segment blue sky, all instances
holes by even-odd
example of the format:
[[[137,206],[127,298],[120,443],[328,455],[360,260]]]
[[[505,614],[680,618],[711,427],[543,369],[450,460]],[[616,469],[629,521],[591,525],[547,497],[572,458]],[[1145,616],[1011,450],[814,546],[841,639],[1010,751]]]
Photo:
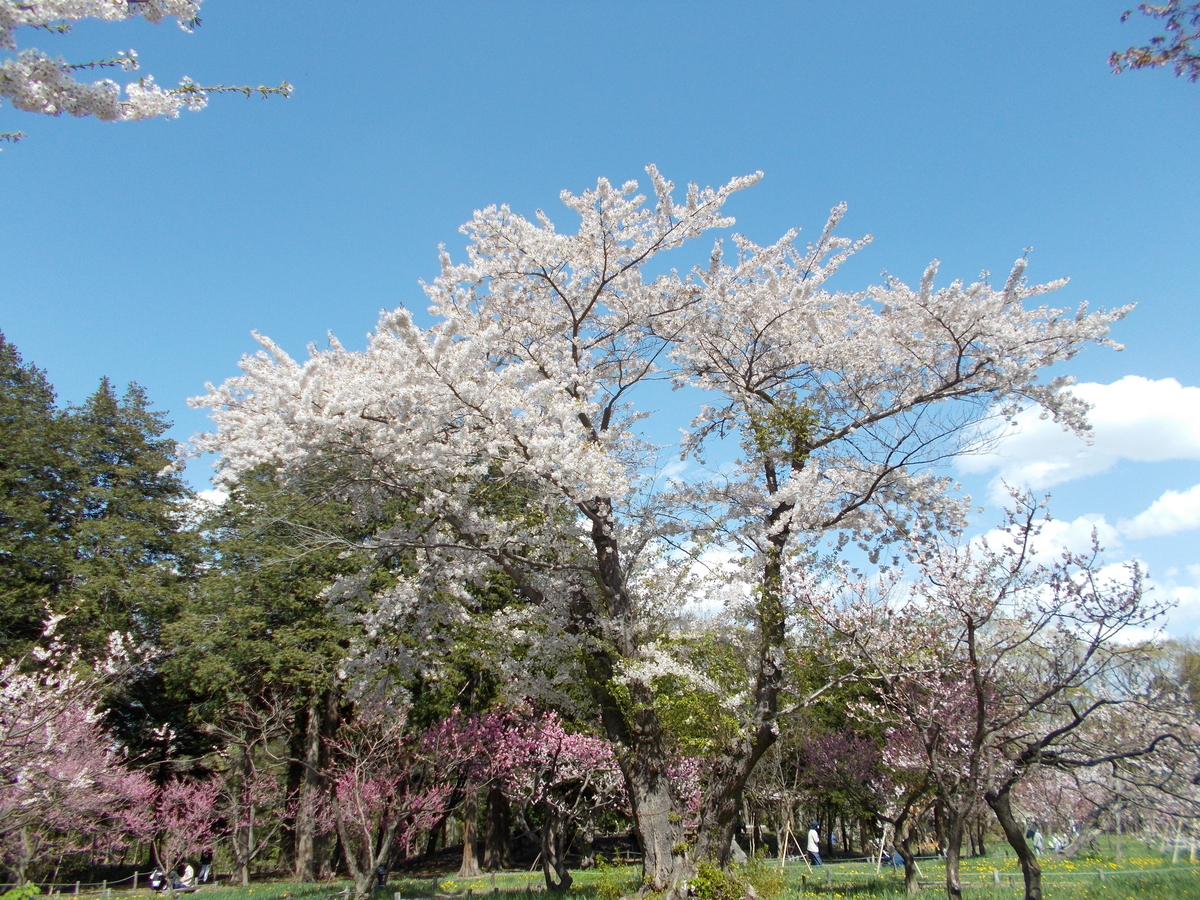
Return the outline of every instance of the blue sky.
[[[1189,636],[1200,630],[1200,488],[1200,391],[1196,341],[1200,327],[1200,88],[1159,71],[1111,75],[1106,55],[1152,35],[1149,20],[1118,21],[1131,1],[771,3],[661,2],[353,3],[205,0],[202,27],[190,36],[172,25],[83,23],[70,36],[20,33],[21,43],[81,61],[133,47],[158,82],[294,83],[291,101],[215,97],[207,110],[171,121],[116,124],[45,118],[0,108],[0,131],[25,130],[29,138],[0,154],[5,215],[0,216],[0,328],[56,385],[63,402],[80,402],[103,376],[142,383],[183,440],[206,424],[185,400],[232,373],[255,328],[297,353],[330,330],[355,347],[384,307],[425,308],[417,281],[436,275],[436,246],[462,246],[456,228],[476,208],[495,201],[556,214],[558,190],[638,177],[650,161],[676,182],[714,183],[762,168],[767,177],[729,204],[742,232],[766,242],[794,224],[815,232],[835,202],[849,202],[844,234],[873,233],[875,242],[838,275],[837,287],[861,288],[885,271],[914,283],[931,258],[941,258],[943,278],[1003,272],[1030,245],[1033,280],[1072,279],[1054,303],[1139,306],[1115,332],[1126,352],[1088,351],[1069,366],[1098,405],[1095,444],[1070,443],[1038,426],[961,472],[971,493],[985,501],[998,474],[1050,491],[1068,542],[1098,527],[1113,560],[1142,559],[1160,589],[1182,602],[1171,628]]]

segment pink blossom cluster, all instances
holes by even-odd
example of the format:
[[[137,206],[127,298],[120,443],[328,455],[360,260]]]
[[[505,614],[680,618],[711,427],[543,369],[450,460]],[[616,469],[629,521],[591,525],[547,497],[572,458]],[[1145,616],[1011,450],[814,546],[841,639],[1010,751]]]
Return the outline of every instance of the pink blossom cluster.
[[[117,846],[136,833],[138,810],[154,789],[144,775],[130,772],[99,720],[99,679],[89,675],[61,644],[51,637],[47,646],[0,667],[0,853],[8,867],[22,875],[29,864],[45,853],[67,854],[98,845]],[[59,619],[51,616],[50,633]]]

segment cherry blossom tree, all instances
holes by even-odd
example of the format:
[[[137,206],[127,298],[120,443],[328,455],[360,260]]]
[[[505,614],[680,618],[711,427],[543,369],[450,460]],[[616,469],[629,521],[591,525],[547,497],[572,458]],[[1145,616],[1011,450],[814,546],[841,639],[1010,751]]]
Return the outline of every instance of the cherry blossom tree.
[[[1194,45],[1200,38],[1200,3],[1169,0],[1165,4],[1140,3],[1136,11],[1145,16],[1161,21],[1164,32],[1151,38],[1148,44],[1111,53],[1109,63],[1115,74],[1128,69],[1138,69],[1171,65],[1175,75],[1195,82],[1200,79],[1200,54]],[[1135,11],[1131,9],[1122,15],[1121,22],[1128,21]]]
[[[441,812],[451,785],[428,766],[428,760],[419,752],[420,742],[411,740],[404,732],[405,718],[392,711],[361,707],[355,720],[344,725],[332,742],[329,811],[358,900],[371,896],[379,866],[387,861],[397,845],[412,841],[420,831],[429,829]]]
[[[54,633],[61,616],[50,615],[43,643],[24,656],[0,666],[0,852],[19,883],[24,882],[33,861],[96,846],[119,847],[130,835],[128,815],[142,806],[153,789],[145,776],[127,770],[112,738],[104,730],[99,709],[99,691],[105,680],[123,669],[126,657],[124,643],[115,636],[108,655],[97,671],[83,668]]]
[[[1163,760],[1191,752],[1196,742],[1174,682],[1160,676],[1155,648],[1128,638],[1129,632],[1150,627],[1165,609],[1164,603],[1144,594],[1137,566],[1114,571],[1101,566],[1098,546],[1083,554],[1067,551],[1045,563],[1039,560],[1043,508],[1025,495],[1017,494],[1006,527],[974,546],[942,545],[920,553],[920,579],[907,591],[883,591],[881,596],[860,588],[837,614],[826,618],[848,639],[843,644],[870,660],[881,688],[877,712],[891,724],[885,756],[894,765],[925,771],[947,817],[946,863],[948,896],[961,897],[958,862],[966,819],[981,801],[991,809],[1022,866],[1027,900],[1041,899],[1041,868],[1013,808],[1014,790],[1039,767],[1071,772],[1106,766],[1120,779],[1150,785]]]
[[[1042,379],[1042,370],[1099,341],[1126,311],[1094,313],[1024,305],[1061,284],[1027,285],[1022,258],[999,289],[986,280],[935,287],[936,262],[914,288],[894,279],[859,292],[826,290],[824,283],[863,243],[834,235],[843,206],[808,248],[798,247],[794,230],[767,247],[735,235],[731,257],[718,242],[706,267],[662,274],[659,256],[732,221],[721,207],[758,174],[674,198],[674,186],[650,167],[654,198],[648,206],[634,181],[561,196],[581,226],[561,233],[543,212],[531,221],[505,206],[479,210],[463,229],[469,241],[465,263],[443,253],[441,275],[426,287],[436,324],[422,330],[403,309],[384,315],[365,352],[350,351],[336,342],[299,364],[271,342],[233,378],[204,397],[218,428],[199,445],[220,452],[226,478],[270,461],[287,477],[302,478],[305,463],[333,453],[346,472],[343,494],[372,509],[389,496],[416,501],[370,545],[381,560],[404,554],[409,569],[378,594],[368,630],[422,635],[479,608],[466,583],[483,583],[498,569],[517,587],[521,608],[495,620],[498,641],[520,649],[512,674],[544,673],[522,689],[553,703],[579,704],[568,685],[584,685],[618,753],[643,849],[647,890],[682,891],[698,857],[727,858],[745,781],[776,735],[789,619],[795,610],[784,580],[809,564],[797,551],[831,531],[876,553],[885,543],[960,525],[964,508],[928,467],[979,444],[981,420],[1035,404],[1067,428],[1083,431],[1085,406],[1068,392],[1066,379]],[[712,760],[700,809],[696,844],[684,841],[682,803],[670,780],[671,748],[655,703],[655,679],[697,673],[674,655],[668,637],[679,604],[694,597],[662,592],[652,570],[664,545],[683,555],[715,546],[738,557],[751,651],[744,689],[729,700],[738,725]],[[682,398],[705,397],[684,443],[688,456],[741,441],[738,463],[680,485],[655,482],[658,460],[643,431],[663,380],[683,389]],[[529,491],[520,509],[496,512],[477,502],[479,486],[500,479]],[[366,576],[344,587],[348,595],[365,590]]]
[[[575,833],[605,811],[626,811],[628,800],[612,746],[602,738],[568,730],[559,715],[551,711],[538,713],[525,706],[471,717],[452,716],[431,729],[421,740],[434,754],[441,770],[459,770],[465,777],[469,791],[498,790],[511,805],[517,822],[531,842],[538,846],[547,890],[567,890],[572,880],[565,861]]]
[[[0,3],[0,48],[17,54],[0,61],[0,96],[20,110],[58,116],[65,112],[77,117],[93,116],[103,121],[128,121],[159,117],[177,117],[181,109],[200,110],[206,105],[209,93],[234,93],[290,96],[292,88],[286,81],[277,87],[257,86],[200,85],[185,76],[177,88],[161,88],[150,75],[125,84],[123,99],[121,86],[109,78],[91,82],[77,81],[76,75],[85,70],[105,69],[135,72],[140,67],[134,50],[120,51],[110,58],[69,64],[31,47],[18,50],[16,32],[21,26],[60,34],[69,31],[73,23],[87,18],[110,22],[139,18],[156,23],[172,17],[187,32],[198,26],[201,0],[5,0]],[[25,136],[17,131],[0,135],[0,140],[16,141]]]
[[[175,777],[163,784],[156,792],[148,815],[139,817],[143,835],[151,841],[158,864],[165,872],[171,873],[180,869],[182,864],[212,846],[216,842],[221,814],[219,807],[221,785],[219,780]]]
[[[976,743],[972,729],[976,721],[969,691],[964,690],[965,671],[949,666],[939,666],[939,672],[923,672],[905,685],[892,680],[884,703],[894,714],[885,745],[885,762],[894,772],[903,773],[900,782],[909,789],[900,793],[894,818],[906,872],[906,883],[911,884],[915,867],[907,857],[903,841],[915,806],[927,790],[936,800],[943,823],[947,895],[956,900],[961,896],[960,862],[964,837],[971,818],[983,807],[982,786],[990,776],[993,759]]]

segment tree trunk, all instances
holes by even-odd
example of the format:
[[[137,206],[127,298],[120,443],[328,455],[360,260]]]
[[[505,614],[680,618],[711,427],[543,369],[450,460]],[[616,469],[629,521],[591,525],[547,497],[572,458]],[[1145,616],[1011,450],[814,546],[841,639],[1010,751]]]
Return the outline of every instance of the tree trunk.
[[[253,828],[253,806],[249,811],[249,817],[247,822],[238,828],[234,836],[235,854],[240,874],[242,886],[248,888],[250,883],[250,866],[254,848],[253,843],[255,839]]]
[[[296,711],[289,742],[289,758],[287,770],[286,796],[300,798],[304,779],[305,768],[302,761],[306,742],[308,704],[303,704]],[[296,862],[298,805],[287,805],[281,828],[280,857],[281,866],[294,872],[298,871]]]
[[[945,820],[946,844],[944,849],[945,855],[946,889],[949,900],[962,900],[962,888],[960,870],[961,851],[965,825],[964,816],[960,810],[949,808],[949,805],[943,805],[943,811]]]
[[[912,830],[914,804],[918,798],[910,795],[900,814],[893,823],[893,838],[894,852],[899,853],[904,865],[905,888],[908,894],[917,894],[920,890],[915,854],[912,848],[913,828]],[[881,840],[881,853],[885,849]],[[866,843],[864,836],[864,848]]]
[[[339,693],[333,689],[324,691],[321,699],[320,744],[318,759],[320,770],[320,788],[327,796],[330,787],[325,774],[329,765],[328,743],[335,738],[342,722]],[[335,845],[338,839],[335,833],[327,831],[314,833],[314,855],[319,864],[316,868],[317,877],[323,880],[328,880],[335,865],[338,853]]]
[[[668,756],[660,721],[652,706],[650,692],[641,684],[628,685],[634,711],[630,716],[632,728],[609,688],[614,671],[611,658],[602,651],[590,657],[587,663],[593,690],[600,702],[602,716],[608,735],[620,749],[618,759],[632,807],[636,836],[642,852],[643,890],[650,892],[666,892],[672,896],[685,893],[686,883],[694,872],[683,830],[683,807],[674,794],[672,780],[667,769]]]
[[[489,787],[486,802],[484,842],[484,868],[490,871],[496,871],[511,867],[510,838],[512,826],[509,802],[498,784],[494,784]]]
[[[1093,822],[1080,829],[1078,833],[1063,850],[1061,855],[1068,859],[1073,858],[1083,849],[1094,841],[1097,837],[1103,833],[1103,828]]]
[[[946,833],[945,812],[944,805],[939,797],[934,804],[933,815],[935,840],[939,850],[945,855],[947,843]]]
[[[472,789],[467,794],[462,807],[463,831],[463,845],[460,869],[456,875],[460,878],[474,878],[482,874],[479,863],[477,840],[477,791]]]
[[[1013,849],[1021,865],[1025,889],[1025,900],[1042,900],[1041,879],[1041,869],[1036,857],[1026,840],[1023,832],[1012,811],[1010,789],[1006,787],[998,791],[988,791],[984,798],[995,814],[1009,844]]]
[[[1081,850],[1092,843],[1104,831],[1099,822],[1103,815],[1110,810],[1113,800],[1107,803],[1095,804],[1081,822],[1078,823],[1075,836],[1064,848],[1060,854],[1065,858],[1071,859]],[[1165,852],[1165,843],[1161,852]]]
[[[250,746],[248,741],[241,749],[240,767],[241,773],[241,785],[234,791],[235,812],[240,823],[234,828],[233,843],[235,862],[240,874],[242,887],[248,887],[250,882],[250,865],[254,850],[254,798],[251,794],[249,786],[253,780],[254,769]]]
[[[912,838],[910,827],[906,824],[903,836],[896,844],[896,850],[900,855],[903,861],[906,892],[911,895],[916,894],[920,891],[915,855],[911,845]]]
[[[318,833],[317,811],[327,787],[324,771],[326,759],[325,742],[334,736],[340,724],[337,696],[331,689],[311,696],[307,705],[303,751],[303,781],[296,815],[295,862],[295,878],[301,882],[313,882],[318,875],[316,863],[318,856],[327,848],[326,836]]]
[[[643,858],[643,885],[648,892],[682,892],[693,871],[682,827],[681,807],[673,793],[670,777],[665,770],[665,756],[644,752],[639,755],[636,751],[624,760],[622,766],[625,775]]]
[[[577,851],[580,857],[579,868],[586,870],[595,868],[595,826],[589,815],[585,820],[581,830],[577,831],[576,838]]]
[[[745,785],[757,761],[774,740],[774,730],[768,725],[758,733],[738,742],[715,760],[707,789],[701,803],[699,824],[694,854],[696,859],[711,859],[723,866],[728,864],[741,801]]]
[[[618,659],[634,659],[639,651],[635,604],[628,590],[619,552],[613,509],[609,498],[597,498],[580,506],[592,523],[591,533],[601,594],[599,608],[593,598],[582,592],[573,597],[572,626],[592,638],[591,652],[585,655],[589,685],[599,707],[607,736],[620,748],[617,758],[626,782],[643,860],[643,892],[666,892],[665,900],[671,900],[686,893],[686,883],[694,871],[683,833],[683,809],[672,789],[672,780],[667,770],[670,754],[649,684],[637,680],[627,684],[628,698],[618,698],[614,691]]]
[[[564,892],[570,889],[573,880],[566,863],[567,833],[569,823],[565,814],[552,803],[547,803],[541,831],[541,854],[543,870],[547,891]]]
[[[351,839],[350,825],[346,821],[340,802],[336,797],[331,798],[335,829],[342,852],[342,856],[354,884],[354,900],[369,900],[377,881],[379,869],[390,856],[396,833],[400,820],[389,815],[376,834],[366,833],[356,834],[361,844],[361,855],[355,851],[355,841]]]
[[[607,736],[622,749],[617,755],[625,778],[643,854],[643,892],[666,892],[666,900],[686,895],[687,880],[694,874],[694,859],[710,858],[726,865],[745,785],[756,764],[776,738],[775,718],[784,675],[786,620],[782,573],[792,504],[779,504],[767,517],[769,540],[757,612],[759,641],[753,712],[735,742],[716,758],[699,811],[699,825],[694,853],[690,853],[683,830],[684,808],[674,793],[667,768],[670,756],[650,685],[636,680],[626,684],[627,697],[618,699],[613,690],[619,660],[637,659],[640,649],[636,608],[622,564],[612,500],[600,497],[579,505],[591,523],[591,536],[601,597],[593,598],[580,593],[573,598],[572,627],[592,638],[591,652],[586,655],[590,686],[597,701]],[[770,458],[765,459],[769,488],[776,491],[774,465]]]
[[[19,838],[17,842],[18,850],[12,866],[17,886],[25,885],[27,881],[28,869],[32,856],[27,826],[19,829]]]
[[[728,864],[731,844],[745,785],[755,766],[777,737],[776,718],[779,694],[783,685],[786,635],[786,616],[783,583],[783,562],[790,530],[786,525],[776,526],[779,521],[786,522],[792,508],[792,504],[784,504],[773,509],[767,520],[770,536],[757,608],[759,641],[754,697],[755,705],[751,718],[732,747],[727,748],[716,761],[702,800],[695,852],[696,859],[712,858],[724,866]],[[773,478],[773,469],[769,468],[768,481]]]
[[[303,775],[297,809],[295,829],[295,876],[297,881],[307,883],[315,881],[315,840],[317,808],[319,800],[319,794],[323,788],[320,768],[321,758],[320,700],[319,695],[313,694],[308,701],[304,718],[305,730],[303,744]]]

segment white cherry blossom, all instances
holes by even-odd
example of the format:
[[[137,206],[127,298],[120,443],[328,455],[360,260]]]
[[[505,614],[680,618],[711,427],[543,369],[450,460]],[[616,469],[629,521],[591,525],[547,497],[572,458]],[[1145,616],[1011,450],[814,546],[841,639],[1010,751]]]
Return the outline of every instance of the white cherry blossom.
[[[738,710],[744,726],[712,768],[700,809],[696,855],[726,856],[746,778],[774,737],[790,612],[783,579],[827,532],[876,552],[889,541],[910,541],[962,525],[962,504],[931,466],[970,449],[991,409],[1008,416],[1035,405],[1068,429],[1084,430],[1086,406],[1070,394],[1066,378],[1045,380],[1042,371],[1092,343],[1109,344],[1108,327],[1127,312],[1068,311],[1026,304],[1062,284],[1027,285],[1023,257],[999,289],[986,280],[935,287],[936,262],[915,288],[893,279],[859,292],[827,291],[823,282],[864,243],[833,233],[845,207],[837,207],[817,241],[802,249],[793,231],[766,248],[734,235],[729,259],[718,242],[707,266],[688,273],[649,274],[648,261],[732,220],[721,209],[730,195],[758,181],[755,174],[714,189],[691,186],[680,203],[671,184],[650,166],[653,200],[601,178],[594,189],[561,197],[581,222],[575,233],[561,233],[542,211],[530,220],[503,205],[479,210],[462,229],[469,242],[464,263],[442,252],[441,274],[426,286],[436,324],[420,329],[403,309],[385,315],[361,352],[332,343],[300,363],[263,337],[261,353],[242,360],[242,372],[197,401],[210,408],[217,429],[197,444],[221,454],[222,477],[229,479],[265,462],[297,480],[335,460],[343,495],[374,509],[387,498],[405,498],[406,512],[373,546],[382,556],[404,552],[412,567],[404,585],[382,595],[373,630],[404,629],[410,642],[435,641],[436,622],[473,612],[464,584],[499,568],[511,578],[531,611],[504,617],[508,635],[541,633],[561,654],[557,670],[543,655],[533,678],[544,692],[566,679],[588,685],[618,753],[635,806],[650,889],[681,892],[691,871],[681,829],[681,801],[666,775],[662,732],[652,704],[655,673],[687,671],[659,640],[670,625],[669,610],[696,595],[691,587],[675,599],[645,592],[666,579],[645,576],[642,565],[671,556],[647,551],[656,544],[682,554],[707,546],[739,554],[757,646]],[[683,450],[697,454],[727,434],[740,439],[741,456],[710,478],[656,488],[656,450],[647,443],[648,385],[673,380],[685,402],[704,395]],[[488,503],[503,488],[520,503]]]
[[[90,82],[77,79],[76,74],[82,70],[104,68],[133,72],[139,68],[135,51],[120,51],[109,59],[71,63],[33,48],[18,49],[17,29],[23,27],[58,33],[68,32],[74,22],[87,19],[115,22],[139,17],[155,24],[171,17],[187,32],[198,24],[201,0],[0,0],[0,50],[15,52],[15,56],[0,60],[0,97],[8,100],[15,109],[55,116],[65,113],[78,117],[92,116],[103,121],[129,121],[160,117],[177,117],[182,108],[197,111],[205,106],[209,94],[230,92],[290,95],[292,87],[285,82],[278,87],[227,86],[223,85],[201,86],[185,76],[175,88],[162,88],[150,76],[143,76],[123,87],[109,77]],[[1,137],[10,140],[20,139],[21,133],[7,133]]]

